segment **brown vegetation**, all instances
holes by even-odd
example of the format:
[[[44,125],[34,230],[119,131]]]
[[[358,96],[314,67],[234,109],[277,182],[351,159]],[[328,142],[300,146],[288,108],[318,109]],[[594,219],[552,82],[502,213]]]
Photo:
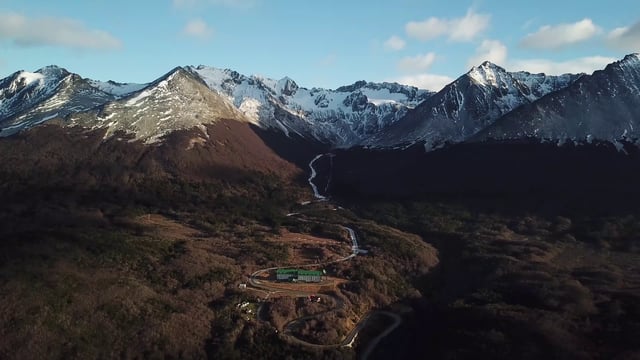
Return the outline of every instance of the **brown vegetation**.
[[[387,339],[387,344],[396,342],[391,351],[396,355],[411,356],[428,347],[434,357],[459,358],[594,358],[625,358],[640,354],[636,338],[640,333],[640,315],[637,304],[640,299],[639,254],[633,250],[636,242],[638,215],[614,216],[557,215],[545,213],[501,213],[490,211],[471,211],[460,206],[419,203],[392,204],[386,203],[363,208],[363,214],[382,221],[381,214],[394,214],[393,220],[397,226],[422,234],[424,239],[434,244],[440,252],[440,265],[426,277],[422,287],[425,298],[414,303],[416,313],[402,331]],[[381,351],[379,357],[391,354]]]
[[[343,229],[336,225],[342,223],[371,227],[360,235],[371,244],[371,255],[326,267],[334,280],[312,291],[332,295],[345,303],[345,311],[329,313],[302,327],[302,336],[328,341],[336,336],[329,330],[335,320],[338,337],[343,336],[368,309],[391,303],[417,291],[412,284],[418,277],[412,271],[434,266],[429,247],[412,236],[362,222],[352,214],[320,205],[307,221],[284,216],[310,194],[305,183],[302,188],[294,182],[301,171],[265,148],[244,129],[222,123],[208,129],[209,139],[191,144],[188,139],[201,129],[176,133],[160,146],[147,146],[127,138],[123,133],[103,142],[103,132],[45,126],[0,141],[0,298],[0,358],[203,357],[242,359],[260,354],[266,358],[284,358],[292,354],[306,358],[353,358],[352,350],[333,349],[322,352],[293,345],[276,336],[273,325],[239,311],[235,304],[248,299],[255,300],[256,293],[237,289],[253,271],[262,268],[317,259],[330,259],[350,253],[350,244]],[[337,307],[325,296],[322,303],[298,304],[293,312],[274,312],[274,324]],[[395,248],[420,254],[408,262],[396,258]],[[229,163],[227,151],[239,157]],[[406,235],[411,247],[386,243],[403,244]],[[305,239],[297,244],[292,237]],[[244,141],[248,149],[238,149]]]
[[[343,237],[339,240],[305,234],[291,232],[285,229],[283,229],[274,241],[288,247],[290,251],[291,265],[300,264],[311,264],[315,262],[322,263],[341,258],[350,253],[351,249],[351,241]]]

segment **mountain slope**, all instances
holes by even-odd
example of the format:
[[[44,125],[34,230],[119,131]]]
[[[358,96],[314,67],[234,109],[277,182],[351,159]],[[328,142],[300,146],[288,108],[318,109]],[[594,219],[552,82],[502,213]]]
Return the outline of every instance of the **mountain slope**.
[[[89,81],[56,66],[49,66],[32,73],[20,71],[0,81],[0,124],[2,136],[10,135],[22,129],[31,127],[57,117],[63,117],[70,113],[84,111],[114,99],[115,96],[91,85]]]
[[[361,81],[333,90],[320,89],[316,88],[308,89],[300,87],[291,79],[286,77],[280,80],[276,80],[255,76],[247,77],[234,71],[200,66],[186,68],[202,78],[211,89],[226,96],[246,115],[256,124],[266,127],[279,129],[287,133],[291,132],[325,142],[338,147],[348,147],[358,143],[404,117],[408,110],[428,98],[432,93],[409,86],[387,83],[378,84]]]
[[[640,54],[627,55],[623,60],[608,65],[604,70],[595,72],[590,76],[584,76],[567,88],[544,97],[507,115],[491,126],[485,129],[474,138],[478,141],[491,138],[500,139],[510,139],[528,137],[559,140],[570,139],[590,141],[594,139],[606,140],[615,142],[624,138],[636,139],[640,137]]]
[[[459,78],[409,112],[404,119],[375,135],[365,143],[370,146],[391,146],[418,141],[425,141],[427,150],[445,142],[461,142],[496,121],[500,117],[521,106],[536,100],[540,97],[566,87],[582,75],[547,76],[543,74],[532,74],[525,72],[511,73],[496,65],[487,61]]]
[[[79,125],[90,128],[107,128],[106,137],[118,131],[134,134],[135,138],[143,140],[150,143],[158,141],[162,136],[177,130],[188,129],[205,124],[213,123],[221,119],[232,119],[247,122],[246,117],[224,98],[213,92],[197,77],[182,68],[178,67],[152,83],[140,91],[118,100],[110,102],[89,112],[73,114],[69,116],[68,121],[71,125]]]

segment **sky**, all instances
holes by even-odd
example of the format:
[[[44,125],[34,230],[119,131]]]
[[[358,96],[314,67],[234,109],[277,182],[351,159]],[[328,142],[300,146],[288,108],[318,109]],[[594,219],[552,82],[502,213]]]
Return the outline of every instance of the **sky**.
[[[143,83],[152,81],[177,66],[202,65],[232,69],[246,75],[257,75],[278,79],[287,76],[295,80],[300,86],[334,88],[360,80],[398,82],[432,90],[438,90],[474,66],[488,60],[509,70],[553,74],[584,72],[590,73],[630,53],[640,52],[640,1],[547,0],[525,1],[503,0],[442,1],[418,0],[155,0],[0,0],[0,78],[19,70],[34,71],[44,66],[54,64],[94,80]]]

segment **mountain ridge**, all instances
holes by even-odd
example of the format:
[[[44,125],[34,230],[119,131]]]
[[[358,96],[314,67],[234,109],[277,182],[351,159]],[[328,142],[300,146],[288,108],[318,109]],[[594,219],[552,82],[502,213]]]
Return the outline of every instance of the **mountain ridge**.
[[[415,108],[408,114],[407,118],[371,139],[366,145],[375,146],[381,143],[390,146],[401,143],[412,143],[423,141],[427,150],[436,148],[447,142],[461,142],[488,126],[504,115],[523,105],[534,101],[547,94],[561,89],[581,77],[583,74],[554,76],[549,76],[542,74],[532,74],[525,72],[511,73],[492,63],[487,61],[474,67]]]
[[[427,152],[448,143],[529,137],[561,142],[565,139],[583,140],[598,139],[615,142],[620,139],[640,138],[636,99],[640,97],[640,56],[636,52],[591,74],[568,74],[553,76],[522,71],[510,72],[488,61],[474,67],[436,93],[396,83],[371,83],[363,80],[333,89],[300,87],[293,79],[286,77],[278,80],[256,75],[246,76],[233,70],[204,66],[179,66],[150,83],[136,84],[105,82],[85,78],[54,65],[33,72],[19,71],[0,81],[0,136],[7,136],[55,118],[61,119],[64,124],[91,128],[108,127],[108,137],[119,130],[132,133],[139,139],[155,143],[169,132],[214,122],[221,117],[250,123],[264,129],[321,143],[333,148],[360,146],[379,148],[405,147],[410,144],[423,143]],[[179,72],[183,83],[166,88],[167,77]],[[604,121],[610,114],[617,119]]]
[[[95,106],[114,100],[113,96],[91,86],[87,81],[76,74],[70,73],[65,69],[54,66],[46,66],[32,73],[21,70],[4,79],[0,80],[0,126],[2,126],[2,134],[6,136],[26,128],[34,126],[57,117],[62,117],[73,112],[85,111]]]
[[[293,80],[287,77],[278,80],[257,76],[246,76],[229,69],[220,69],[201,65],[197,67],[187,67],[187,69],[199,75],[211,89],[229,97],[240,110],[257,124],[282,130],[286,133],[291,132],[318,140],[331,143],[338,147],[348,147],[359,143],[361,139],[400,119],[410,107],[415,106],[430,95],[428,91],[398,84],[357,82],[351,85],[340,87],[335,90],[299,87]]]
[[[631,54],[620,60],[608,65],[603,69],[582,77],[566,88],[542,98],[535,102],[518,109],[498,120],[495,124],[482,130],[473,140],[480,141],[491,139],[512,139],[525,137],[555,140],[562,142],[568,139],[576,141],[597,139],[609,141],[618,144],[620,140],[632,140],[640,138],[640,75],[640,54]]]
[[[106,137],[118,131],[134,133],[135,137],[149,143],[158,142],[164,135],[177,130],[186,130],[212,123],[222,119],[233,119],[242,122],[249,122],[246,118],[225,99],[208,89],[203,81],[181,67],[177,67],[140,90],[88,112],[70,115],[67,120],[72,125],[79,125],[87,127],[107,128]],[[202,130],[207,137],[206,130]]]

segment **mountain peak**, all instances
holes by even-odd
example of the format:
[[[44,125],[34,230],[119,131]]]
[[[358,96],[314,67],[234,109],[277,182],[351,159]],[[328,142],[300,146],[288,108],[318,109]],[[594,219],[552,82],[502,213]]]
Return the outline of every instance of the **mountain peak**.
[[[619,63],[632,66],[640,66],[640,53],[633,53],[625,56]]]
[[[277,90],[282,94],[288,96],[292,96],[299,88],[299,87],[295,81],[288,77],[283,78],[277,82]]]
[[[613,72],[624,78],[634,74],[634,76],[638,76],[640,73],[640,53],[633,53],[627,55],[622,59],[609,64],[605,67],[604,72]],[[597,71],[593,74],[599,73],[601,71]]]
[[[91,127],[102,127],[107,128],[106,136],[110,136],[119,131],[134,134],[135,138],[143,140],[148,143],[158,142],[164,135],[177,130],[185,130],[205,124],[214,123],[222,118],[247,122],[247,118],[226,99],[216,92],[211,91],[203,80],[187,69],[180,67],[176,67],[164,75],[137,92],[133,92],[117,100],[105,103],[103,107],[95,108],[91,111],[72,115],[69,120],[69,124]]]
[[[487,60],[487,61],[482,62],[478,67],[485,68],[498,69],[504,71],[505,71],[504,68],[503,68],[492,62]]]
[[[336,89],[337,92],[353,92],[359,89],[360,89],[368,84],[367,81],[363,80],[359,80],[350,85],[344,86],[342,86]]]
[[[190,73],[183,68],[184,67],[178,66],[177,66],[162,76],[152,83],[158,83],[165,80],[169,80],[171,79],[178,74],[183,75],[189,74]]]
[[[497,86],[498,81],[500,76],[507,73],[505,69],[488,61],[486,61],[478,66],[474,66],[467,74],[471,79],[477,83],[484,85]]]
[[[54,77],[58,78],[66,76],[66,75],[70,74],[70,72],[63,68],[59,67],[55,65],[48,65],[37,70],[36,73],[41,74],[48,77]]]

